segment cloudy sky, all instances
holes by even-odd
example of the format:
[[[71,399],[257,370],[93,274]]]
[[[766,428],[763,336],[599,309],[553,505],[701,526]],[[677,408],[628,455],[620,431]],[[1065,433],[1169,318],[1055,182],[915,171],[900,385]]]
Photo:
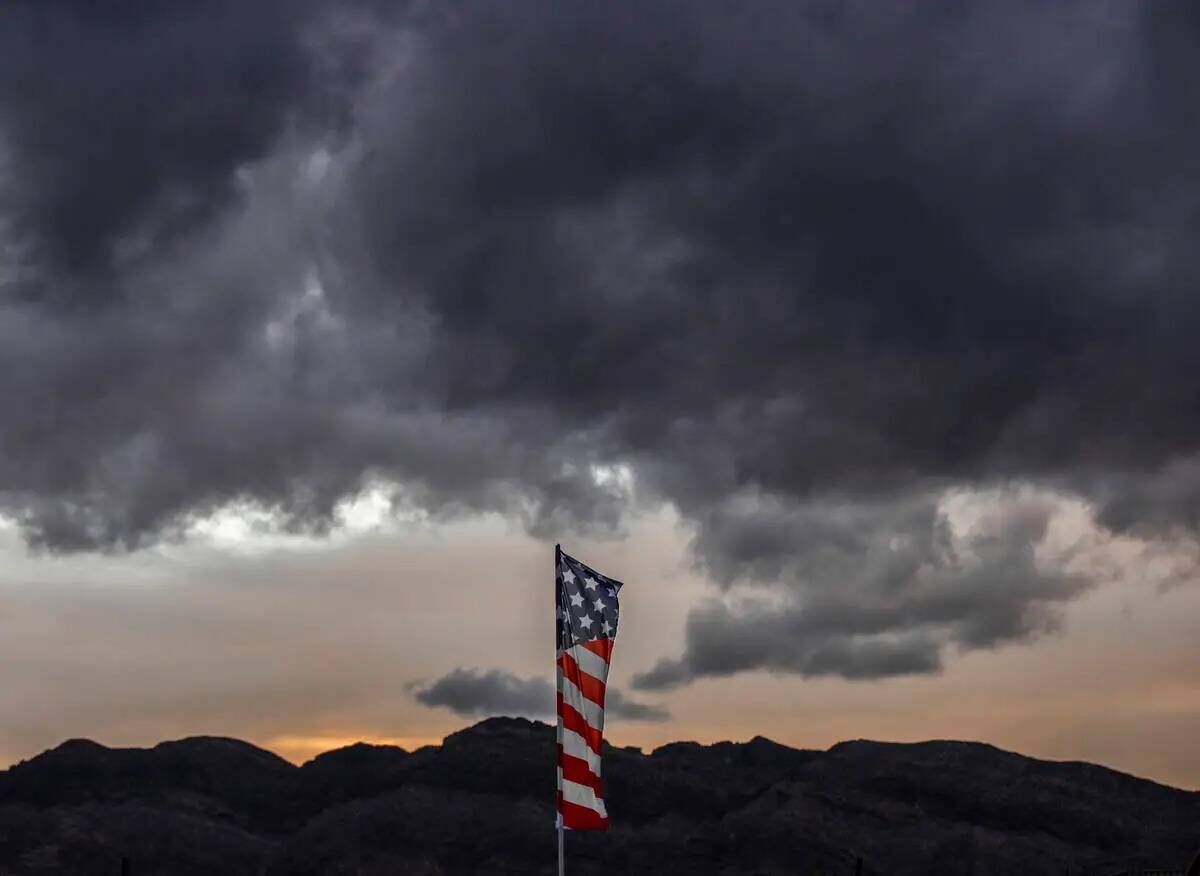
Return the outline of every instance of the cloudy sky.
[[[12,0],[0,15],[0,765],[77,736],[130,745],[202,732],[242,736],[297,760],[359,737],[421,745],[488,713],[544,714],[550,707],[553,543],[626,582],[609,736],[620,745],[766,736],[818,748],[845,738],[969,738],[1051,758],[1092,760],[1185,787],[1200,787],[1200,200],[1200,15],[1193,4],[1107,2],[677,2],[278,0],[118,4]]]

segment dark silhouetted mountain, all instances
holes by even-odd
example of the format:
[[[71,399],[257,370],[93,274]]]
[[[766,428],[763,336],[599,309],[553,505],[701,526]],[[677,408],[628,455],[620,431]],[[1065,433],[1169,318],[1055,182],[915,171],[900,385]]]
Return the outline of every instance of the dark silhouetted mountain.
[[[300,768],[236,739],[193,738],[142,749],[113,749],[75,739],[0,774],[0,876],[35,874],[119,874],[123,855],[129,857],[135,876],[233,876],[553,873],[555,868],[553,727],[518,719],[496,718],[449,736],[442,745],[409,752],[394,747],[360,744],[321,755]],[[606,792],[614,826],[605,834],[569,834],[567,845],[571,876],[624,873],[751,874],[852,874],[861,856],[864,874],[1105,875],[1129,868],[1184,868],[1200,844],[1200,796],[1088,764],[1043,762],[975,743],[842,743],[825,752],[795,750],[760,737],[743,744],[674,743],[646,755],[635,749],[608,748],[605,755]]]

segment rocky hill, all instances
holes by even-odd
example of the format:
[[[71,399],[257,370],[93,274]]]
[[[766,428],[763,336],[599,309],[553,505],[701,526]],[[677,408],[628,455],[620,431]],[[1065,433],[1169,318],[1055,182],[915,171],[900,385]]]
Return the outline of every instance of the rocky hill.
[[[86,741],[71,741],[0,774],[0,874],[119,874],[125,856],[134,875],[228,876],[554,873],[553,727],[513,718],[483,721],[418,752],[361,744],[327,753],[300,767],[236,739],[192,738],[143,749],[111,749]],[[862,741],[842,743],[825,752],[795,750],[759,737],[745,744],[670,744],[647,755],[629,748],[606,751],[606,793],[615,826],[606,834],[567,835],[570,874],[852,874],[860,857],[864,874],[1094,874],[1104,876],[1127,868],[1183,868],[1200,846],[1200,793],[1177,790],[1089,764],[1044,762],[973,743],[888,744]]]

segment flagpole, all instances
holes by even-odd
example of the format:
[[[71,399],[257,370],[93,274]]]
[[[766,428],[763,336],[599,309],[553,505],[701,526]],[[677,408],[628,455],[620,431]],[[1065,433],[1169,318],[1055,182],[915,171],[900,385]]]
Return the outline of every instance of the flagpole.
[[[564,855],[564,830],[562,812],[556,812],[557,843],[558,859],[558,876],[565,876]],[[556,638],[559,634],[559,619],[557,615],[557,609],[558,595],[557,591],[559,570],[561,565],[561,544],[555,544],[555,559],[556,615],[555,622]],[[558,755],[556,750],[556,770],[557,766]],[[556,666],[558,661],[556,644]],[[558,719],[561,725],[561,715]],[[556,810],[558,805],[556,802]]]

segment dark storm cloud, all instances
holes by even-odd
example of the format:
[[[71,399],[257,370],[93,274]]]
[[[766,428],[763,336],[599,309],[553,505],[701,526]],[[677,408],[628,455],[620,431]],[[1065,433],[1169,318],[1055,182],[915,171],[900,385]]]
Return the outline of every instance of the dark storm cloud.
[[[334,71],[308,43],[317,5],[311,2],[156,2],[136,4],[50,3],[20,0],[7,6],[0,38],[0,127],[13,171],[6,188],[16,235],[53,274],[42,287],[23,291],[70,301],[92,297],[108,288],[103,275],[161,251],[177,234],[209,218],[236,193],[234,170],[267,154],[286,125],[303,123],[308,115],[322,110],[322,94],[336,85]],[[69,282],[82,273],[69,291],[52,284]]]
[[[399,484],[396,500],[438,518],[487,509],[520,519],[536,534],[616,526],[633,499],[593,467],[628,464],[640,503],[671,502],[696,533],[696,560],[718,580],[767,592],[758,603],[698,609],[691,627],[731,640],[762,630],[754,649],[709,660],[695,636],[671,679],[736,666],[867,676],[935,669],[948,647],[982,647],[1035,634],[1081,585],[1065,573],[1034,567],[1042,530],[997,530],[1017,575],[968,534],[967,559],[939,552],[938,490],[1025,481],[1092,500],[1107,526],[1151,535],[1195,530],[1199,494],[1170,478],[1200,460],[1200,304],[1194,243],[1200,212],[1200,125],[1194,112],[1200,25],[1184,5],[764,2],[753,7],[662,1],[614,7],[570,2],[420,4],[364,29],[366,5],[214,4],[205,12],[163,4],[131,18],[21,4],[4,30],[7,93],[0,111],[0,240],[6,301],[0,314],[0,500],[34,542],[56,549],[138,547],[231,500],[268,505],[288,527],[328,526],[338,501],[374,480]],[[853,529],[877,527],[925,546],[884,561],[877,541]],[[851,525],[821,521],[825,506],[846,514]]]
[[[461,716],[513,715],[539,717],[553,716],[555,712],[555,690],[552,682],[540,677],[522,678],[502,670],[483,671],[475,669],[457,668],[445,676],[415,690],[415,696],[423,704],[432,707],[444,707]],[[670,715],[659,707],[630,700],[616,688],[606,692],[606,715],[615,719],[633,721],[665,721]]]

